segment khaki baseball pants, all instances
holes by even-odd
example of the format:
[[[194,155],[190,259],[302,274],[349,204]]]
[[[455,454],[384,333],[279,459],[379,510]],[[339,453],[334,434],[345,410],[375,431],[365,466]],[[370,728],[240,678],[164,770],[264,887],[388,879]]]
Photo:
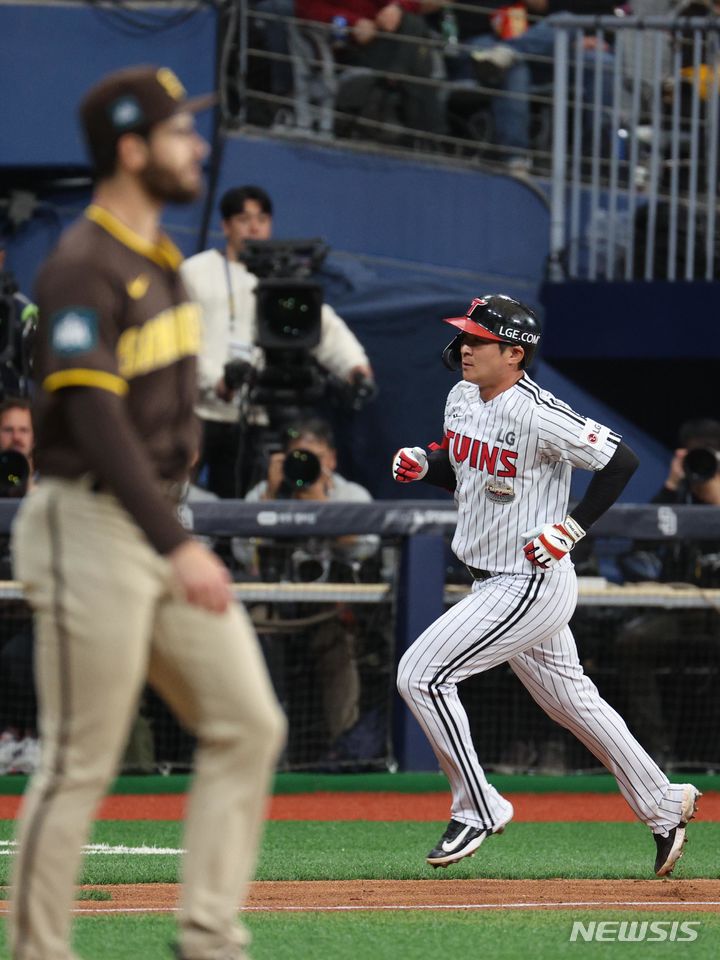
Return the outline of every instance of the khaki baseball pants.
[[[83,481],[46,480],[24,500],[13,533],[15,574],[23,583],[35,614],[37,687],[43,760],[26,793],[19,821],[9,933],[13,960],[70,960],[70,913],[82,856],[96,808],[116,771],[146,679],[158,690],[182,724],[198,738],[194,781],[187,806],[179,939],[184,957],[194,960],[241,956],[249,936],[236,920],[254,869],[270,778],[285,734],[285,720],[274,696],[252,626],[243,609],[236,605],[220,616],[189,605],[174,592],[169,564],[151,548],[141,531],[111,495],[92,493]]]

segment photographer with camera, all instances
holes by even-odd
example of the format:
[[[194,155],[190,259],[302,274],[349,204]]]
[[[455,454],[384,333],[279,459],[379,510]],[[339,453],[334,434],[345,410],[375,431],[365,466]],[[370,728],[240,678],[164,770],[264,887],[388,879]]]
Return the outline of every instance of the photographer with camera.
[[[239,480],[236,465],[241,431],[271,427],[271,418],[266,399],[259,402],[247,391],[258,371],[267,366],[265,351],[257,346],[257,304],[258,278],[243,261],[247,241],[270,241],[273,230],[273,206],[269,195],[260,187],[247,185],[228,190],[221,199],[220,208],[225,244],[225,250],[210,249],[187,259],[181,267],[182,277],[191,295],[203,308],[203,343],[199,360],[200,399],[197,412],[203,422],[204,438],[200,469],[207,468],[207,487],[221,497],[230,497],[244,493],[247,488],[250,464],[243,464],[243,475]],[[306,351],[323,370],[348,384],[362,400],[369,397],[374,390],[373,373],[367,356],[359,341],[331,306],[322,302],[318,342]],[[247,406],[241,410],[241,400]]]
[[[30,403],[26,398],[8,397],[0,404],[0,497],[22,497],[34,486],[33,450],[34,446],[34,434]]]
[[[671,764],[675,750],[672,717],[663,709],[662,694],[657,669],[668,666],[674,674],[672,684],[679,696],[681,678],[676,669],[680,662],[686,667],[720,665],[720,615],[716,609],[679,607],[641,614],[623,627],[617,639],[620,674],[627,697],[625,716],[634,733],[660,765]],[[683,423],[679,431],[679,447],[674,452],[665,482],[651,502],[660,505],[698,504],[720,506],[720,422],[710,419],[697,419]],[[701,587],[720,588],[720,542],[673,539],[660,545],[656,543],[639,544],[619,561],[626,581],[654,581],[691,584]],[[700,692],[694,688],[693,699]]]
[[[36,710],[33,676],[33,637],[32,628],[23,610],[18,618],[12,617],[10,634],[0,638],[0,773],[33,773],[39,758],[39,744],[36,731]],[[34,437],[30,403],[25,398],[7,397],[0,405],[0,498],[22,498],[33,485],[33,459]],[[13,574],[8,535],[0,538],[0,580],[13,580]]]
[[[358,645],[368,642],[367,632],[376,629],[364,621],[367,612],[344,603],[332,606],[303,603],[278,607],[278,624],[285,618],[315,620],[319,612],[328,616],[290,633],[284,630],[268,637],[265,647],[276,687],[292,718],[297,692],[285,681],[295,661],[309,660],[321,702],[322,724],[326,732],[326,756],[350,760],[348,744],[357,743],[371,717],[361,717],[361,681],[358,663]],[[282,451],[271,455],[266,479],[251,489],[244,498],[250,502],[283,499],[301,501],[368,502],[373,498],[365,488],[344,478],[336,470],[336,450],[330,425],[319,417],[292,422],[285,433]],[[379,538],[373,535],[279,541],[234,542],[234,553],[250,573],[265,580],[349,582],[377,578],[370,568],[379,558]],[[302,719],[294,725],[291,721],[289,748],[291,753],[302,736]]]

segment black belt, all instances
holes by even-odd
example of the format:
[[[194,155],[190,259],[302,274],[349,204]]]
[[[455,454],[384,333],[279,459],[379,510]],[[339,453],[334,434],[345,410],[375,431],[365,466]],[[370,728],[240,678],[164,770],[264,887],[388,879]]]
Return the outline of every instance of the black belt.
[[[480,569],[467,565],[466,565],[468,570],[473,578],[473,579],[478,580],[486,580],[494,576],[495,574],[489,571]]]

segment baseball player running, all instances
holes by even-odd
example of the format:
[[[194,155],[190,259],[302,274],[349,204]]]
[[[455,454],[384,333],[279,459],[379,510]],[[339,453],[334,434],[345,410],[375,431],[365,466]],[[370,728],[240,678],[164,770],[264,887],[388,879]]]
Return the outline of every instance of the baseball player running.
[[[187,100],[179,79],[167,68],[138,67],[111,74],[88,92],[80,112],[97,178],[93,204],[65,233],[41,271],[38,283],[39,323],[35,365],[37,383],[36,458],[42,481],[24,501],[14,531],[15,562],[36,617],[36,665],[42,746],[41,765],[24,798],[14,872],[10,935],[12,960],[71,960],[70,917],[74,885],[94,811],[118,764],[143,686],[147,678],[197,740],[196,776],[188,804],[178,954],[182,960],[242,960],[249,936],[235,921],[253,869],[269,780],[283,739],[285,721],[274,696],[254,631],[245,612],[231,601],[228,572],[213,553],[189,537],[177,520],[177,501],[199,442],[193,411],[200,326],[199,307],[189,302],[178,273],[181,254],[158,227],[165,202],[189,202],[200,195],[205,142],[195,133],[192,113],[202,104]]]
[[[582,416],[536,384],[526,373],[541,337],[541,326],[531,310],[505,295],[489,295],[473,300],[465,316],[445,320],[460,331],[446,348],[442,359],[451,370],[461,368],[463,379],[451,389],[446,403],[443,440],[426,451],[420,447],[402,448],[395,456],[392,469],[397,482],[427,481],[454,491],[459,516],[452,547],[474,578],[471,593],[434,622],[404,654],[398,669],[398,688],[428,738],[452,788],[451,821],[426,861],[434,867],[445,867],[473,854],[486,838],[503,830],[513,817],[513,805],[488,782],[476,754],[456,685],[464,679],[507,661],[541,709],[580,739],[616,778],[621,792],[637,817],[651,828],[657,848],[655,874],[668,875],[681,855],[687,823],[695,814],[699,791],[691,784],[672,785],[583,672],[569,624],[576,605],[578,587],[569,552],[620,494],[639,463],[633,451],[610,428]],[[594,470],[595,475],[570,517],[567,512],[572,467]]]

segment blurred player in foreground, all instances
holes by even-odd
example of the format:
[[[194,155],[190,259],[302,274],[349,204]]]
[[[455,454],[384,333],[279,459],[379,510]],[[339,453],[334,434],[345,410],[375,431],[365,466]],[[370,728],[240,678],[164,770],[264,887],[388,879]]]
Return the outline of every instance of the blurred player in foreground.
[[[178,955],[183,960],[242,960],[249,937],[235,919],[253,870],[270,776],[284,736],[284,719],[274,697],[253,628],[245,612],[232,602],[228,571],[206,547],[191,538],[177,520],[177,505],[199,442],[194,412],[200,309],[189,301],[179,276],[180,253],[158,226],[166,202],[190,202],[200,195],[206,145],[194,130],[193,113],[206,104],[187,100],[179,79],[168,68],[136,67],[108,75],[89,91],[81,104],[81,119],[97,178],[93,203],[65,233],[39,274],[38,292],[40,314],[35,365],[38,392],[35,457],[42,481],[23,503],[14,532],[15,563],[36,617],[38,698],[40,705],[41,765],[25,796],[20,820],[10,928],[12,960],[71,960],[70,916],[75,884],[94,812],[118,765],[143,686],[147,679],[197,739],[196,774],[187,809]]]

